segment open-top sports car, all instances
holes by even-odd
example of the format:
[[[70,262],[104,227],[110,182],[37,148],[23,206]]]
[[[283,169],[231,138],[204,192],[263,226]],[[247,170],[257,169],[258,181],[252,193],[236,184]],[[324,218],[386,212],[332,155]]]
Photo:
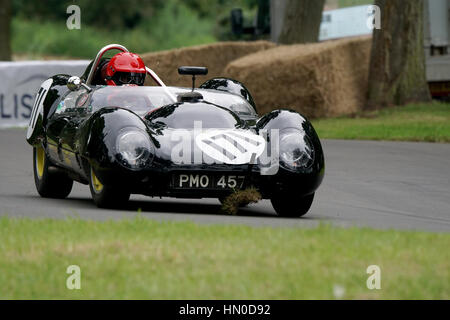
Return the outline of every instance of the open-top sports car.
[[[58,74],[44,81],[37,93],[27,133],[27,141],[33,148],[34,181],[38,192],[42,197],[65,198],[70,194],[74,180],[89,185],[93,199],[98,207],[119,207],[127,202],[131,194],[188,198],[217,198],[222,200],[233,192],[253,187],[266,199],[270,199],[278,215],[296,217],[304,215],[310,208],[316,190],[324,177],[324,157],[320,141],[310,122],[298,113],[290,110],[276,110],[259,117],[253,99],[246,87],[238,81],[226,78],[213,78],[195,89],[195,76],[208,74],[204,67],[179,67],[178,73],[193,76],[193,88],[167,87],[151,69],[144,66],[146,75],[155,81],[156,86],[142,86],[145,75],[136,72],[114,73],[121,68],[117,58],[113,67],[110,59],[105,57],[105,53],[111,50],[128,51],[124,46],[110,45],[102,48],[81,77]]]

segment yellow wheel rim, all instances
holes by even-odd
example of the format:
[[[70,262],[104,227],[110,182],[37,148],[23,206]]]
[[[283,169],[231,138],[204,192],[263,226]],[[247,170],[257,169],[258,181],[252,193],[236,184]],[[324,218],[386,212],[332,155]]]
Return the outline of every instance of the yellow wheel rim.
[[[44,149],[40,146],[38,147],[36,147],[36,157],[35,161],[36,165],[36,170],[39,177],[40,179],[43,175],[45,162],[45,153]]]
[[[91,180],[92,186],[96,193],[98,193],[102,191],[103,187],[103,185],[96,176],[92,168],[91,169]]]

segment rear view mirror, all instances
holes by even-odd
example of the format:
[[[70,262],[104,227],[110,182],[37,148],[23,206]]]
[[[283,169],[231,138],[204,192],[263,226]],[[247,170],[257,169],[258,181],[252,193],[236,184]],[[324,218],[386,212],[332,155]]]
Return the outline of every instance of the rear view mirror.
[[[192,75],[192,92],[194,91],[195,85],[195,76],[198,75],[205,75],[208,73],[208,69],[206,67],[186,66],[182,66],[178,68],[178,73],[181,75]]]
[[[178,69],[178,73],[181,75],[194,75],[192,76],[199,75],[205,75],[208,73],[208,69],[205,67],[187,66],[180,66]]]
[[[76,76],[73,76],[69,78],[67,82],[67,86],[70,91],[77,91],[82,87],[84,87],[89,93],[92,89],[90,87],[83,83],[81,79],[80,78]]]

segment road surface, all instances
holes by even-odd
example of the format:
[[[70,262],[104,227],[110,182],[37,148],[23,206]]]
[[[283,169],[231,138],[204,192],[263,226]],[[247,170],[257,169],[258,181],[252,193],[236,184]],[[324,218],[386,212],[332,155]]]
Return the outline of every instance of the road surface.
[[[134,217],[139,209],[141,215],[148,218],[160,220],[186,220],[195,222],[220,224],[225,223],[261,226],[288,226],[292,227],[313,226],[321,222],[344,226],[365,226],[384,229],[409,229],[450,232],[450,144],[362,141],[324,140],[323,145],[326,158],[326,167],[325,178],[317,193],[310,212],[301,219],[282,218],[276,217],[270,201],[265,200],[241,210],[237,217],[221,214],[218,199],[197,199],[193,200],[132,196],[129,206],[126,210],[106,210],[96,208],[91,199],[88,186],[76,183],[70,197],[64,200],[44,199],[39,197],[35,189],[32,171],[32,150],[25,140],[25,129],[2,129],[0,135],[0,214],[15,217],[33,217],[64,218],[68,216],[74,216],[85,219],[102,220]]]

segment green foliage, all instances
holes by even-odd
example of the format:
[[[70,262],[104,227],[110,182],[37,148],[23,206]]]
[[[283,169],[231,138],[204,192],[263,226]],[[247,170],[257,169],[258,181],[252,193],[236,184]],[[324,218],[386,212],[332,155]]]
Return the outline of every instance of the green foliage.
[[[88,58],[95,54],[102,45],[113,42],[124,44],[132,50],[142,53],[152,51],[213,42],[217,40],[232,39],[229,22],[231,9],[237,7],[243,8],[247,15],[252,7],[254,14],[258,0],[151,0],[147,1],[135,0],[78,0],[74,1],[64,0],[45,0],[39,1],[13,0],[13,34],[12,45],[14,53],[27,54],[32,57],[39,57],[43,55],[63,55],[71,57]],[[75,31],[66,30],[67,7],[73,4],[79,5],[81,12],[81,30]]]
[[[339,286],[344,289],[343,299],[450,299],[449,234],[390,230],[383,231],[366,228],[341,228],[322,225],[312,228],[289,228],[253,227],[234,225],[200,225],[188,222],[159,222],[139,217],[127,220],[98,222],[75,219],[61,220],[0,218],[0,299],[334,299],[333,287]],[[81,269],[81,290],[68,290],[66,285],[68,265],[78,265]],[[381,290],[369,290],[366,286],[368,265],[378,265],[381,270]]]
[[[25,20],[19,17],[13,18],[12,31],[12,47],[14,53],[26,53],[39,56],[46,55],[59,55],[80,58],[93,58],[101,47],[110,43],[119,43],[124,45],[132,51],[141,53],[214,42],[212,22],[200,18],[187,6],[178,4],[176,0],[168,0],[165,5],[154,18],[141,22],[138,27],[131,29],[120,29],[108,30],[90,26],[82,21],[81,30],[67,30],[65,21],[51,21]]]
[[[29,18],[40,21],[65,22],[68,16],[66,10],[68,6],[74,4],[79,6],[81,10],[82,22],[90,26],[112,29],[132,28],[139,24],[140,22],[153,17],[162,6],[163,8],[164,0],[153,0],[149,1],[133,0],[129,0],[125,1],[121,0],[98,0],[94,1],[90,0],[79,0],[75,1],[63,0],[42,0],[38,1],[20,0],[13,0],[13,9],[14,15],[24,18]]]
[[[140,29],[148,35],[147,38],[158,48],[151,51],[169,49],[179,47],[216,41],[213,35],[213,23],[209,20],[199,18],[197,14],[185,5],[175,0],[166,0],[165,5],[152,20],[146,21],[140,25]]]
[[[70,5],[74,4],[79,6],[81,10],[83,23],[88,25],[102,28],[113,29],[133,28],[141,24],[157,18],[160,13],[168,6],[178,6],[187,8],[199,18],[214,21],[218,13],[226,12],[229,16],[229,12],[233,7],[254,8],[257,4],[259,0],[149,0],[145,1],[139,0],[98,0],[94,1],[90,0],[78,0],[74,1],[66,0],[42,0],[38,1],[20,0],[13,0],[13,14],[22,18],[43,21],[62,22],[67,19],[66,9]]]
[[[364,5],[374,4],[374,0],[338,0],[338,4],[339,8],[355,6]]]
[[[258,0],[219,0],[215,1],[205,0],[155,0],[149,1],[131,0],[127,1],[117,0],[103,0],[99,1],[83,0],[74,1],[48,0],[39,1],[13,0],[14,16],[12,26],[12,46],[14,54],[25,54],[29,57],[41,57],[47,55],[55,56],[59,55],[78,58],[91,58],[104,45],[110,43],[119,43],[123,44],[133,51],[141,53],[214,42],[218,39],[230,39],[230,27],[229,20],[231,8],[242,7],[246,13],[255,12]],[[66,20],[68,16],[65,9],[72,4],[79,5],[81,10],[81,30],[67,30],[66,25]]]
[[[356,114],[351,117],[343,117],[313,120],[313,124],[320,138],[343,139],[391,140],[416,141],[443,142],[450,142],[450,104],[434,102],[429,104],[412,104],[405,106],[386,108],[377,111],[369,112],[364,112]]]

